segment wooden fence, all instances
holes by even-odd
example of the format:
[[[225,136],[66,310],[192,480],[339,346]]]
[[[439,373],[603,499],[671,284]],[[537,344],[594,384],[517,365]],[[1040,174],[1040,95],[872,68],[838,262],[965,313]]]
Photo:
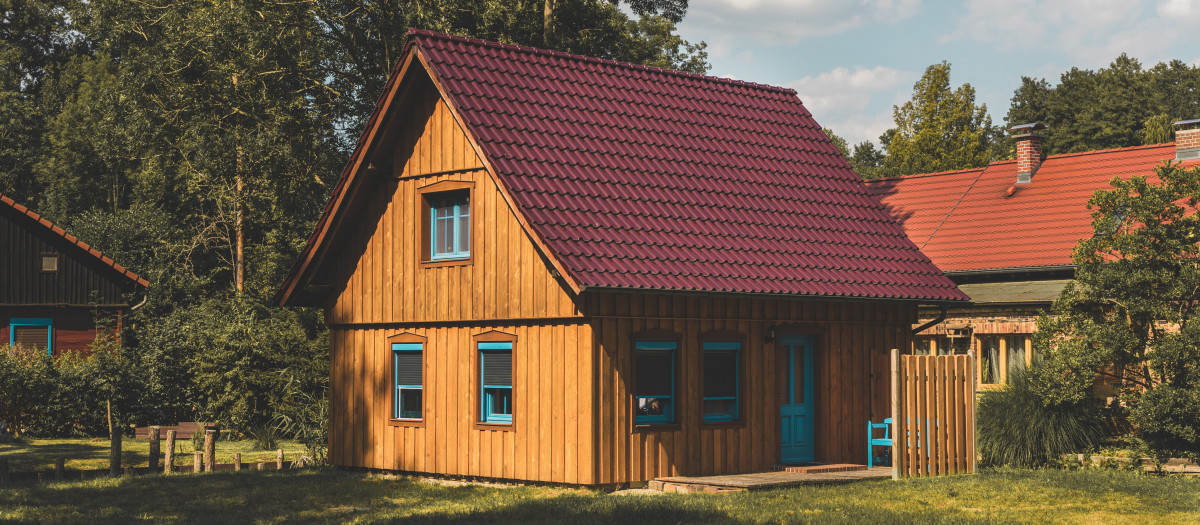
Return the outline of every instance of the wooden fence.
[[[892,439],[893,477],[932,476],[972,472],[976,471],[975,410],[976,398],[973,357],[968,355],[932,356],[899,355],[898,350],[892,350]]]

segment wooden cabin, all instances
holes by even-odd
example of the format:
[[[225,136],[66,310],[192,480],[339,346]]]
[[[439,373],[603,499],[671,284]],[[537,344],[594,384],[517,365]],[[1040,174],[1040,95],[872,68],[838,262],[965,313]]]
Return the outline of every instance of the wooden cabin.
[[[37,348],[54,356],[70,351],[87,351],[98,334],[97,313],[107,317],[118,331],[124,314],[145,297],[148,282],[34,212],[4,195],[0,195],[0,345]]]
[[[889,417],[888,349],[909,346],[918,305],[959,302],[965,298],[913,244],[861,182],[791,90],[415,30],[313,234],[276,299],[283,306],[323,306],[331,333],[331,462],[342,467],[588,485],[634,485],[662,476],[768,471],[775,465],[806,462],[865,462],[866,421]]]
[[[918,354],[976,354],[976,376],[980,389],[999,388],[1013,371],[1026,367],[1035,358],[1032,340],[1038,315],[1047,311],[1075,274],[1072,253],[1080,241],[1095,234],[1088,202],[1096,191],[1109,189],[1112,178],[1153,174],[1155,166],[1170,160],[1188,167],[1200,164],[1200,120],[1177,121],[1176,141],[1171,143],[1046,156],[1042,155],[1043,125],[1034,123],[1012,127],[1017,147],[1017,159],[994,162],[980,168],[867,181],[867,185],[903,226],[909,238],[971,298],[971,303],[950,307],[942,322],[927,327],[915,336],[913,351]],[[942,317],[938,307],[925,307],[919,314],[922,322]],[[1114,385],[1097,384],[1096,394],[1102,397],[1115,396]]]

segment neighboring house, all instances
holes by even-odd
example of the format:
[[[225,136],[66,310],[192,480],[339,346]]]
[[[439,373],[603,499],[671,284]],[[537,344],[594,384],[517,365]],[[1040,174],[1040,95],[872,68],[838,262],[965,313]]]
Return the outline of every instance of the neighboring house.
[[[1175,143],[1047,156],[1041,154],[1042,125],[1029,124],[1013,128],[1017,142],[1017,160],[995,162],[983,168],[869,181],[868,186],[902,224],[911,240],[971,297],[973,305],[950,308],[945,321],[919,333],[913,342],[915,353],[959,353],[976,352],[980,385],[1004,384],[1011,369],[1022,368],[1034,359],[1030,336],[1034,332],[1037,315],[1048,309],[1075,273],[1071,255],[1080,240],[1094,235],[1088,201],[1097,190],[1109,189],[1113,177],[1129,178],[1134,175],[1152,175],[1155,166],[1165,161],[1181,160],[1189,167],[1200,157],[1200,120],[1178,122]],[[938,318],[938,309],[922,309],[922,319]]]
[[[339,466],[590,485],[636,484],[661,476],[765,471],[783,462],[864,462],[865,422],[890,416],[888,349],[909,347],[918,305],[960,302],[966,297],[919,251],[867,190],[791,90],[415,30],[312,236],[276,299],[281,305],[326,307],[331,344],[331,461]]]
[[[0,194],[0,344],[43,349],[51,355],[87,350],[98,334],[96,313],[110,318],[118,331],[123,317],[135,303],[144,298],[148,282],[22,205]]]

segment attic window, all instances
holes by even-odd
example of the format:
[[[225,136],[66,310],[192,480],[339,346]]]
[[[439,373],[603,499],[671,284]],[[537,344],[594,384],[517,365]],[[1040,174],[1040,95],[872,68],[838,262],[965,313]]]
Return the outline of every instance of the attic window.
[[[57,254],[53,254],[43,253],[41,256],[41,272],[58,272],[59,258]]]
[[[472,216],[472,182],[446,181],[419,189],[422,231],[422,262],[431,265],[456,264],[468,264],[471,258]]]

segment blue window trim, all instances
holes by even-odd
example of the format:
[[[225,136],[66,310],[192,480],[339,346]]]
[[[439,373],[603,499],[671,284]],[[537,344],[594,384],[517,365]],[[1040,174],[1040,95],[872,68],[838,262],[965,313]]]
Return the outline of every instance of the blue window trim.
[[[423,385],[403,385],[399,383],[399,361],[397,358],[400,353],[411,352],[421,353],[422,361],[422,368],[424,367],[423,343],[392,343],[391,347],[393,356],[393,383],[394,387],[393,398],[393,419],[407,421],[423,421],[424,407]],[[401,395],[404,390],[418,390],[422,391],[422,398],[421,417],[414,418],[410,417],[401,417]],[[422,370],[422,384],[424,375]]]
[[[634,347],[636,367],[636,353],[640,350],[670,350],[670,392],[660,395],[637,395],[635,389],[634,400],[634,407],[635,411],[643,399],[667,399],[667,405],[662,415],[635,415],[635,425],[653,425],[674,423],[676,362],[675,357],[679,345],[673,341],[636,341]]]
[[[455,198],[452,205],[447,206],[452,209],[449,218],[451,223],[450,232],[452,239],[451,244],[455,248],[448,252],[440,252],[437,243],[438,221],[438,213],[439,207],[433,205],[438,194],[430,195],[430,259],[435,261],[470,258],[470,238],[466,239],[465,247],[459,245],[464,244],[459,237],[462,221],[468,221],[468,229],[470,217],[469,194],[464,193],[461,198]]]
[[[720,397],[703,397],[703,401],[720,401],[728,400],[733,402],[731,411],[724,413],[703,413],[703,421],[716,423],[737,421],[739,417],[740,399],[740,366],[742,343],[727,341],[710,341],[702,343],[706,359],[709,352],[718,353],[734,353],[734,367],[733,372],[735,380],[735,395],[731,397],[726,396]]]
[[[43,326],[47,328],[47,341],[46,346],[48,355],[53,355],[53,318],[10,318],[9,325],[9,331],[10,337],[8,346],[12,347],[16,345],[15,336],[15,328],[19,326]]]
[[[485,362],[489,354],[497,354],[508,353],[511,359],[513,344],[509,342],[478,342],[477,347],[479,354],[480,408],[480,422],[490,424],[498,424],[511,425],[513,420],[512,392],[514,388],[510,385],[489,385],[484,382],[484,376]],[[496,406],[496,399],[509,401],[507,405]],[[512,381],[512,372],[510,368],[510,384]],[[508,396],[501,395],[507,390]],[[498,408],[502,412],[495,412]]]

